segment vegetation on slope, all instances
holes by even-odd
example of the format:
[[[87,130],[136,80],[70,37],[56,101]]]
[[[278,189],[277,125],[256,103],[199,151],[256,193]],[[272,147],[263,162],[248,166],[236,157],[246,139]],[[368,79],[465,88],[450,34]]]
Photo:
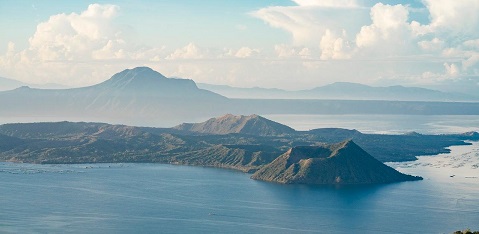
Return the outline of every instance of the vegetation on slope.
[[[385,165],[374,158],[350,140],[347,140],[342,142],[334,144],[326,144],[318,146],[298,146],[292,148],[269,164],[263,167],[253,174],[251,178],[265,181],[289,184],[289,183],[312,184],[372,184],[416,180],[422,178],[407,175],[400,173],[392,168]]]

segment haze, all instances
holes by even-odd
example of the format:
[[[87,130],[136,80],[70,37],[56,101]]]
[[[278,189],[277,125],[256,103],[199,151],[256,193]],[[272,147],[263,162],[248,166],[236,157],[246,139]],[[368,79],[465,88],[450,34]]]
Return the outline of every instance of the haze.
[[[292,90],[308,89],[336,82],[351,82],[379,86],[399,85],[420,87],[476,95],[478,88],[479,60],[479,2],[475,0],[451,1],[444,0],[400,1],[343,0],[339,1],[272,0],[264,1],[221,1],[217,0],[199,1],[188,0],[178,1],[112,1],[107,2],[0,1],[0,25],[2,32],[0,39],[0,76],[21,81],[28,84],[55,84],[71,87],[78,87],[96,84],[108,79],[114,74],[126,68],[148,66],[168,77],[192,78],[196,83],[219,84],[240,87],[258,87]]]

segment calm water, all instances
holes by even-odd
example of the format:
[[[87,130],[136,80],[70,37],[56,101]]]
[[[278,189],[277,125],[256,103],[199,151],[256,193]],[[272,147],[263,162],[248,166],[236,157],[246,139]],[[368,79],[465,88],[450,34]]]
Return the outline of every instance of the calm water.
[[[426,180],[385,185],[360,187],[329,187],[273,184],[251,180],[248,174],[222,169],[152,164],[41,165],[0,163],[0,233],[193,233],[419,233],[450,233],[455,230],[467,228],[479,230],[479,143],[475,142],[470,146],[451,146],[452,153],[435,156],[419,157],[418,161],[388,164],[401,171],[411,174],[423,176]],[[399,123],[390,122],[388,126],[404,126],[408,129],[418,125],[431,127],[425,132],[436,132],[435,126],[445,126],[453,132],[459,129],[469,131],[478,127],[474,119],[459,117],[455,126],[453,120],[444,118],[437,121],[427,120],[424,125],[415,122],[408,127],[406,121]],[[370,121],[368,128],[364,119],[362,126],[373,132],[382,132],[382,125]],[[406,117],[396,116],[400,120]],[[303,124],[302,119],[296,125]]]
[[[461,133],[471,131],[479,131],[479,116],[475,115],[291,115],[265,115],[264,117],[289,126],[297,130],[308,130],[318,128],[324,128],[333,127],[351,129],[356,129],[364,133],[376,133],[399,134],[414,131],[425,134],[456,133]]]

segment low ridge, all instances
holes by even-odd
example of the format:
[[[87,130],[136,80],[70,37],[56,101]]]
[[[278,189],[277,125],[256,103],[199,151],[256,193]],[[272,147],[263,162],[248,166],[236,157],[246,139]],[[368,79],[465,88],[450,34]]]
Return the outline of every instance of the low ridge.
[[[351,140],[347,140],[339,143],[317,146],[297,146],[292,148],[253,174],[251,178],[258,180],[288,184],[375,184],[417,180],[423,179],[422,178],[403,174],[377,160],[362,149]]]
[[[252,135],[258,135],[262,136],[275,135],[290,134],[295,132],[295,130],[287,126],[267,119],[255,114],[247,116],[228,114],[220,117],[213,118],[201,123],[184,123],[174,127],[174,129],[193,132],[209,134],[223,134],[238,133]]]

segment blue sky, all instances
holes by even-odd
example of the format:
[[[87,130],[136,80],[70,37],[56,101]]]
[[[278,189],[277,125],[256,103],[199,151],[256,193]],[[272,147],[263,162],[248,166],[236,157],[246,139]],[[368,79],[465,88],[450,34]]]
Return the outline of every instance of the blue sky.
[[[150,66],[167,76],[189,78],[198,82],[247,87],[257,86],[288,89],[304,89],[340,81],[361,83],[373,85],[394,85],[417,86],[473,93],[479,91],[479,4],[477,0],[452,1],[448,0],[381,1],[363,0],[255,0],[240,1],[228,0],[92,1],[11,1],[1,0],[0,5],[0,26],[4,32],[0,35],[0,76],[19,80],[30,83],[57,83],[75,87],[94,84],[107,79],[116,72],[137,66]]]
[[[252,45],[261,45],[288,39],[288,33],[270,28],[262,22],[249,15],[253,11],[269,5],[294,5],[290,0],[266,0],[262,1],[254,0],[239,1],[229,0],[210,0],[206,1],[190,0],[174,1],[170,0],[132,1],[98,1],[92,2],[80,1],[7,1],[0,0],[1,28],[6,29],[11,33],[0,38],[0,44],[5,45],[10,41],[14,41],[20,46],[27,46],[29,37],[35,32],[36,25],[47,20],[51,15],[84,11],[91,3],[112,4],[120,7],[115,23],[119,26],[129,28],[133,34],[133,38],[137,42],[152,46],[158,45],[183,46],[193,41],[198,44],[214,47],[220,45],[234,45],[239,46],[246,42]],[[262,32],[260,36],[245,32],[241,28],[248,27],[250,31]],[[1,46],[0,52],[6,52],[6,46]]]

